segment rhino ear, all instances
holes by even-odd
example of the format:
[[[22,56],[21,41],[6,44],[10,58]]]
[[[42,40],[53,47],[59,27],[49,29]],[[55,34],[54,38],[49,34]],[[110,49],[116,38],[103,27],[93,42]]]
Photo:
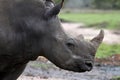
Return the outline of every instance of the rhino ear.
[[[105,31],[101,30],[98,36],[94,37],[91,41],[95,47],[95,49],[96,47],[97,49],[103,40],[104,36],[104,32]]]
[[[53,8],[55,5],[53,0],[46,0],[45,4],[46,6],[46,8],[50,9],[48,8]]]
[[[64,1],[65,0],[62,0],[61,3],[58,4],[52,8],[47,10],[45,14],[45,17],[50,18],[48,17],[52,17],[58,15],[63,5]]]

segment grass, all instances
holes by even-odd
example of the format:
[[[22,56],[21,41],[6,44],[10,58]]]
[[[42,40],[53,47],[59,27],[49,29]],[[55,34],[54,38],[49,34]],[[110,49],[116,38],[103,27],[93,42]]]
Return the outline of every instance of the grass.
[[[92,27],[90,26],[104,27],[110,29],[120,29],[120,12],[115,12],[111,13],[107,12],[109,13],[70,13],[72,12],[68,13],[63,12],[63,13],[60,14],[59,17],[65,20],[71,21],[74,22],[80,22],[85,23],[87,26]]]
[[[120,80],[120,76],[116,76],[111,79],[109,80]]]
[[[35,68],[41,68],[43,70],[47,70],[51,68],[55,68],[55,66],[51,64],[47,64],[43,62],[38,62],[40,63],[36,62],[32,62],[34,63],[29,64]]]
[[[110,56],[114,54],[120,54],[120,44],[103,44],[105,43],[101,44],[101,45],[98,50],[96,56],[98,58],[105,58]]]

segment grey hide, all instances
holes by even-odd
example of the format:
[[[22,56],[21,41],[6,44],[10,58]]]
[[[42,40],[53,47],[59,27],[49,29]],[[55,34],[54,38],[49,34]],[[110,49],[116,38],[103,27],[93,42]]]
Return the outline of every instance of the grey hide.
[[[68,37],[64,31],[61,26],[61,24],[57,16],[59,13],[61,8],[62,8],[64,0],[63,0],[58,4],[57,5],[51,0],[0,0],[0,80],[16,80],[20,75],[23,71],[29,61],[34,60],[39,56],[43,56],[50,60],[52,62],[57,66],[63,69],[76,72],[81,72],[90,71],[93,67],[94,59],[96,51],[98,47],[102,41],[104,36],[104,32],[102,30],[99,35],[94,38],[90,41],[87,41],[78,37],[76,38],[72,38]]]

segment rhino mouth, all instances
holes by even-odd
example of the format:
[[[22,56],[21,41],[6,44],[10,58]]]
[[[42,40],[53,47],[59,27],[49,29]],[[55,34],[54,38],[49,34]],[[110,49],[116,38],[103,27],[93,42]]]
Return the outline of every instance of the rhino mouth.
[[[63,69],[75,72],[82,72],[80,73],[90,71],[93,69],[93,63],[90,61],[83,61],[83,62],[79,60],[77,60],[75,61],[70,63],[63,66]]]
[[[87,65],[82,66],[78,67],[77,71],[78,70],[80,72],[82,72],[91,71],[93,67],[91,65],[91,67]]]
[[[80,73],[84,72],[91,71],[93,67],[83,66],[69,66],[66,68],[64,69],[67,70],[75,72],[82,72]]]
[[[90,65],[90,66],[84,64],[81,64],[81,65],[76,65],[72,67],[69,67],[69,70],[75,71],[74,72],[87,72],[87,71],[91,71],[93,67]],[[91,66],[91,67],[90,66]]]

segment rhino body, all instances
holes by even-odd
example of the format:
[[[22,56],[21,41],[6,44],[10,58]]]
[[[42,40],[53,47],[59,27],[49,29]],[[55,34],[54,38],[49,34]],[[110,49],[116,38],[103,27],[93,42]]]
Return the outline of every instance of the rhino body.
[[[99,35],[88,42],[83,39],[79,39],[79,37],[75,38],[72,38],[68,37],[62,28],[59,20],[57,16],[60,11],[61,8],[64,0],[60,3],[56,5],[55,5],[53,1],[49,0],[0,0],[0,80],[16,80],[20,75],[23,71],[29,61],[34,60],[39,56],[43,56],[50,60],[52,62],[57,66],[63,69],[78,72],[82,72],[89,71],[91,70],[93,66],[94,58],[96,51],[103,38],[103,31],[101,31]]]

